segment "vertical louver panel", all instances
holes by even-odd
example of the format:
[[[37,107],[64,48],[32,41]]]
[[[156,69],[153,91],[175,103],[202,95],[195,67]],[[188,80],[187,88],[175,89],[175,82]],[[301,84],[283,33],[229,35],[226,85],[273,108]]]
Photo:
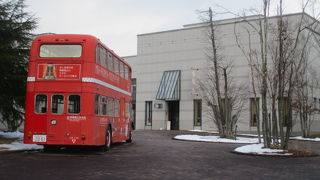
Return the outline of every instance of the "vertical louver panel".
[[[179,100],[180,98],[180,70],[175,70],[173,71],[165,71],[163,74],[158,91],[156,97],[157,100]]]

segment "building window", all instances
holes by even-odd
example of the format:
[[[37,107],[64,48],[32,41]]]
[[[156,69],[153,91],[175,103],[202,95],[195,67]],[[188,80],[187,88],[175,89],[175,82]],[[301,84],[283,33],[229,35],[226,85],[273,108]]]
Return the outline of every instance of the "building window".
[[[201,120],[202,114],[202,100],[194,100],[194,126],[201,126],[202,122]]]
[[[79,114],[80,112],[80,95],[70,95],[68,99],[68,112],[71,114]]]
[[[151,126],[152,124],[152,101],[146,101],[145,104],[145,125],[147,126]]]
[[[52,98],[52,103],[51,112],[54,114],[62,114],[64,111],[64,96],[62,95],[53,95]]]
[[[288,97],[281,97],[283,98],[279,98],[278,103],[278,109],[279,111],[283,111],[283,122],[284,126],[287,126],[288,125],[289,113],[289,101]]]
[[[42,114],[47,112],[47,96],[43,94],[38,94],[37,96],[36,94],[35,110],[36,113]]]
[[[101,96],[100,109],[101,116],[102,115],[106,115],[107,113],[107,101],[105,96]]]
[[[259,109],[260,111],[259,102],[259,98],[250,98],[250,126],[254,126],[253,127],[257,126],[259,118]]]

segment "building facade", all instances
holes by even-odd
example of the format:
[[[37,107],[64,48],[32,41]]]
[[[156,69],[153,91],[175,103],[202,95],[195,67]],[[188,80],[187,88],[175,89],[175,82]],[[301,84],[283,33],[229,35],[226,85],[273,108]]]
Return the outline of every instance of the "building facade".
[[[216,130],[214,123],[208,116],[206,110],[207,106],[200,94],[197,81],[206,77],[206,73],[208,69],[208,54],[210,54],[210,44],[208,38],[208,26],[204,23],[186,25],[180,29],[171,30],[153,33],[139,34],[138,37],[137,56],[132,56],[124,57],[127,62],[132,66],[133,72],[135,99],[133,103],[135,124],[136,129],[165,130],[190,130],[194,129],[209,130]],[[261,109],[255,109],[254,103],[261,104],[261,100],[256,102],[252,100],[253,95],[251,84],[251,80],[250,67],[246,58],[236,42],[236,36],[241,38],[245,48],[249,45],[247,41],[248,37],[248,22],[257,25],[258,16],[252,16],[242,20],[228,19],[215,22],[217,28],[216,31],[220,54],[227,60],[232,62],[233,68],[232,72],[234,81],[247,89],[248,97],[244,105],[244,109],[237,124],[238,131],[255,132],[257,129],[255,121],[256,116],[261,116]],[[250,45],[259,47],[259,36],[252,31]],[[292,14],[284,17],[290,21],[295,22],[303,14]],[[314,130],[318,131],[320,124],[318,118],[314,122]],[[297,120],[294,126],[294,131],[299,131],[299,124]],[[314,97],[318,101],[320,106],[320,94],[315,94]],[[276,23],[276,17],[271,17],[270,22]],[[316,69],[320,70],[319,63],[315,63]],[[313,56],[318,57],[315,52]]]

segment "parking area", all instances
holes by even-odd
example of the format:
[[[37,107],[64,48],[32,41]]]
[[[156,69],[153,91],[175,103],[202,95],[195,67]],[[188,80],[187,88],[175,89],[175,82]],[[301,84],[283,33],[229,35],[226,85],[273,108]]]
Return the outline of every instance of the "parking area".
[[[109,152],[102,152],[96,149],[82,149],[64,150],[56,152],[47,152],[37,151],[0,153],[0,175],[1,179],[149,179],[247,179],[319,179],[320,175],[319,169],[320,157],[291,158],[281,157],[266,157],[242,155],[231,153],[232,150],[241,145],[233,144],[210,143],[179,141],[171,139],[176,135],[186,133],[182,131],[134,131],[134,142],[130,144],[124,143],[116,144]],[[303,143],[294,141],[291,146],[298,147],[303,147],[309,149],[320,148],[319,143]]]

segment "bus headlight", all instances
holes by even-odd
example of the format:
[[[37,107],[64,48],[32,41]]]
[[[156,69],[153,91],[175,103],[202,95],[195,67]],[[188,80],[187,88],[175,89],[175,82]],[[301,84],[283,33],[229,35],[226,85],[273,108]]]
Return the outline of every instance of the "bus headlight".
[[[57,123],[57,121],[55,120],[51,120],[51,124],[54,125],[58,124]]]

